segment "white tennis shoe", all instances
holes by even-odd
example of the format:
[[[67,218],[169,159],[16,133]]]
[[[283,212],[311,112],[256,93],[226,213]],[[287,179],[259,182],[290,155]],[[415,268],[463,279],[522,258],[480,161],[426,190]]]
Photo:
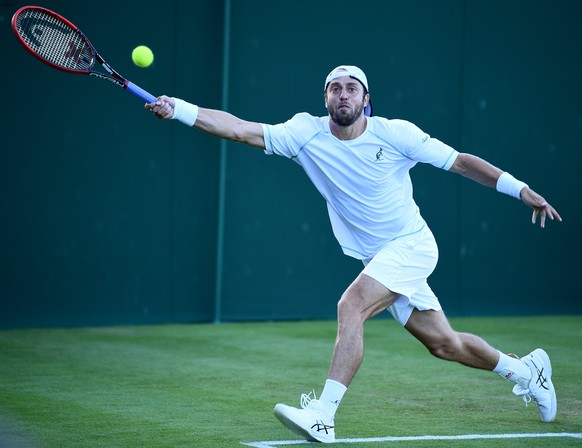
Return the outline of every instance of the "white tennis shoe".
[[[546,352],[542,349],[538,348],[520,360],[530,368],[531,374],[531,378],[527,389],[518,384],[513,387],[513,393],[518,396],[522,396],[527,405],[532,399],[537,406],[542,421],[546,422],[550,422],[554,420],[557,412],[557,400],[555,390],[551,380],[552,370],[550,359]]]
[[[276,417],[289,429],[309,441],[328,443],[332,443],[335,441],[334,422],[333,417],[329,417],[317,399],[314,391],[309,394],[302,394],[301,399],[301,409],[279,403],[275,406],[274,411]]]

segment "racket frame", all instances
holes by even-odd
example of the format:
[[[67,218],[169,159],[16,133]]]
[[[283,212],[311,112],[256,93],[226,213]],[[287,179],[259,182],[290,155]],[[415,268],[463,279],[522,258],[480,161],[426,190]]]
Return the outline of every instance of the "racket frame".
[[[25,6],[18,9],[14,14],[11,21],[11,27],[17,39],[25,49],[37,59],[46,64],[56,69],[70,73],[77,74],[83,74],[107,80],[116,84],[127,90],[149,103],[157,101],[155,97],[151,94],[122,76],[109,65],[98,52],[88,38],[79,28],[66,18],[55,12],[46,8],[38,6]],[[32,9],[39,10],[65,23],[75,33],[80,36],[84,43],[91,49],[92,59],[88,64],[88,69],[73,69],[56,64],[41,56],[22,38],[17,26],[17,20],[22,11]],[[107,73],[94,70],[95,62],[99,63]]]

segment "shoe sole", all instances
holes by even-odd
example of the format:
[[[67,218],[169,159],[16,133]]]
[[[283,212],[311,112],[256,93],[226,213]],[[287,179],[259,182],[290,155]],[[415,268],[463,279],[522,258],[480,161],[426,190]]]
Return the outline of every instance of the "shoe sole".
[[[308,441],[315,442],[326,443],[330,443],[334,440],[320,440],[316,438],[307,430],[303,428],[297,424],[288,416],[286,411],[289,406],[282,404],[277,404],[274,409],[274,413],[278,420],[285,426],[293,432],[301,436]]]

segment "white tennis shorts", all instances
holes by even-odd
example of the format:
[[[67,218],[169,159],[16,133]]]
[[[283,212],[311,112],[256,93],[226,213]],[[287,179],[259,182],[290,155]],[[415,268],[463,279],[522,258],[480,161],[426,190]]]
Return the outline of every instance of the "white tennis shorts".
[[[426,224],[423,229],[416,233],[396,239],[388,243],[371,259],[363,260],[365,266],[362,272],[384,285],[391,291],[400,295],[393,305],[388,308],[393,317],[404,327],[415,308],[421,310],[442,310],[438,299],[427,283],[427,279],[436,267],[438,259],[438,248],[434,236]]]

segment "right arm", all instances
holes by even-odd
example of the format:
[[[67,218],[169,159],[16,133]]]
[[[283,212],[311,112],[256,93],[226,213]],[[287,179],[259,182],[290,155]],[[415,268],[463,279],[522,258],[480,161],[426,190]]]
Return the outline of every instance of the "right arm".
[[[203,108],[198,108],[198,113],[194,125],[197,128],[214,136],[250,145],[261,149],[265,149],[265,144],[262,126],[259,123],[246,121],[238,118],[231,114],[223,111]],[[174,115],[175,102],[173,98],[163,95],[158,97],[155,103],[146,104],[145,108],[152,111],[157,118],[164,119],[171,119]]]

